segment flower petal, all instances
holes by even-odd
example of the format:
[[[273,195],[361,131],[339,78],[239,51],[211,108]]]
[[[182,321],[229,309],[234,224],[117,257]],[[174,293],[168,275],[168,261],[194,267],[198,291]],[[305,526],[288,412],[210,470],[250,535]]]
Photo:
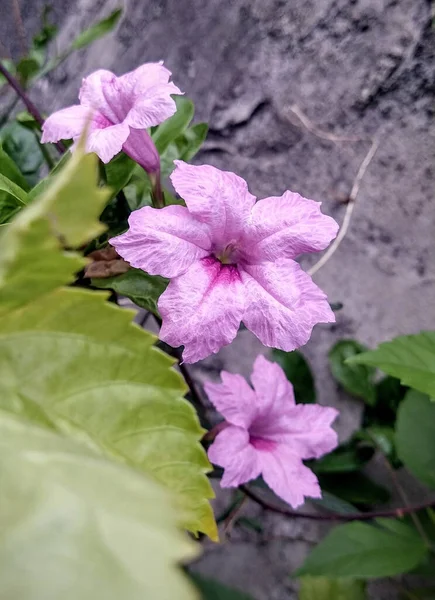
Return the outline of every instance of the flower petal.
[[[245,242],[250,260],[255,262],[261,260],[274,261],[281,258],[294,258],[304,252],[316,252],[325,249],[336,236],[338,229],[338,224],[330,217],[322,213],[320,209],[321,203],[304,198],[297,193],[287,191],[280,197],[271,197],[258,201],[252,210],[248,231],[245,238]]]
[[[234,426],[229,426],[218,434],[214,442],[208,450],[208,456],[210,461],[215,464],[224,468],[224,474],[220,483],[222,487],[236,487],[258,477],[260,473],[260,467],[258,459],[258,454],[254,447],[249,443],[249,434],[245,429]]]
[[[87,119],[91,118],[93,111],[86,107],[78,105],[75,105],[58,111],[49,116],[45,121],[42,127],[43,132],[41,139],[41,143],[56,142],[63,139],[72,139],[80,136],[85,126]]]
[[[146,130],[132,129],[130,127],[130,134],[123,146],[123,151],[142,167],[146,171],[149,173],[158,173],[160,170],[160,157],[152,139]]]
[[[138,97],[134,98],[132,106],[127,115],[125,120],[132,128],[143,129],[158,125],[173,115],[176,111],[176,106],[175,102],[171,96],[173,94],[183,94],[171,81],[170,83],[156,85],[142,92]]]
[[[86,148],[88,152],[95,152],[104,163],[108,163],[113,157],[121,151],[124,143],[128,138],[130,131],[129,125],[123,124],[124,123],[102,127],[100,129],[100,125],[104,125],[106,121],[103,118],[99,124],[94,122],[88,137]]]
[[[163,323],[160,332],[160,339],[174,347],[184,345],[183,359],[190,364],[217,352],[221,347],[230,343],[236,336],[245,306],[245,294],[238,270],[232,265],[223,265],[211,256],[194,263],[185,274],[172,280],[166,290],[160,297],[158,307],[163,319]]]
[[[292,452],[285,444],[277,444],[273,450],[265,451],[257,450],[258,457],[261,467],[261,472],[264,480],[274,493],[288,503],[294,508],[301,506],[305,501],[305,497],[321,498],[321,490],[317,479],[313,472],[303,464],[299,457]]]
[[[224,416],[227,422],[248,429],[256,415],[256,398],[253,390],[242,376],[222,371],[221,374],[222,383],[205,382],[204,387],[209,399],[217,410]]]
[[[119,99],[118,90],[116,84],[117,78],[111,71],[101,69],[92,73],[82,80],[82,84],[79,94],[80,103],[84,106],[94,108],[104,115],[112,124],[121,123],[130,108],[129,102],[124,106],[122,95]]]
[[[168,83],[171,73],[167,68],[163,66],[163,62],[156,63],[146,63],[127,73],[119,77],[118,80],[124,89],[130,93],[138,93],[156,85]]]
[[[171,278],[182,274],[196,261],[209,255],[211,244],[207,227],[196,221],[185,207],[173,205],[160,209],[145,207],[132,212],[129,218],[129,228],[127,232],[110,240],[120,256],[130,263],[133,267],[141,269],[152,275],[159,275]]]
[[[219,170],[209,165],[197,166],[189,165],[181,161],[175,160],[176,168],[171,177],[172,182],[176,190],[185,201],[188,208],[199,220],[209,225],[213,233],[213,240],[218,247],[228,244],[239,239],[246,222],[255,203],[255,197],[249,193],[246,182],[235,174]]]
[[[339,414],[337,410],[331,407],[326,407],[316,404],[298,404],[283,412],[276,424],[276,431],[268,435],[268,439],[285,443],[290,449],[302,459],[318,458],[336,448],[338,444],[337,433],[332,429],[331,424]]]
[[[284,407],[295,406],[295,400],[292,384],[288,380],[283,370],[277,363],[268,360],[262,355],[258,355],[254,363],[251,379],[256,395],[258,412],[272,418],[275,412],[281,413]]]
[[[334,315],[327,301],[326,295],[316,286],[308,274],[306,274],[296,262],[286,259],[273,263],[264,263],[256,265],[245,265],[240,270],[247,297],[247,305],[243,318],[245,324],[260,340],[264,345],[281,349],[287,351],[291,351],[305,344],[310,337],[313,326],[318,323],[326,323],[336,321]]]

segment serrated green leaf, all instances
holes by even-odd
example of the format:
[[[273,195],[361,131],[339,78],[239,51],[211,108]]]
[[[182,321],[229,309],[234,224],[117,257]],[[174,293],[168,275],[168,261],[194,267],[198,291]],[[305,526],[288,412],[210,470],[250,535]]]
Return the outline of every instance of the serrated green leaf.
[[[365,582],[356,580],[342,579],[332,579],[325,577],[319,577],[305,576],[300,579],[300,588],[298,598],[300,600],[365,600],[367,599]]]
[[[141,270],[132,268],[125,273],[115,277],[96,279],[91,280],[92,286],[102,289],[110,289],[121,295],[128,297],[138,306],[150,311],[155,315],[159,315],[157,307],[157,302],[160,296],[165,290],[168,284],[168,280],[157,276],[151,276]]]
[[[191,574],[191,578],[196,585],[200,592],[202,600],[255,600],[250,596],[243,592],[225,585],[213,579],[194,573],[196,574]]]
[[[152,136],[155,145],[160,155],[165,151],[169,144],[182,134],[186,130],[194,116],[194,105],[192,101],[184,96],[177,95],[173,97],[177,107],[176,113],[171,117],[158,126]]]
[[[193,557],[196,553],[194,546],[177,531],[177,519],[166,493],[156,484],[133,470],[104,459],[84,447],[53,433],[0,414],[0,582],[0,597],[10,600],[59,600],[93,600],[97,597],[107,600],[142,600],[146,598],[192,600],[193,590],[176,566],[179,561]]]
[[[182,377],[170,368],[174,361],[153,346],[157,338],[130,324],[134,314],[104,301],[108,294],[59,287],[71,281],[85,261],[78,254],[61,251],[61,245],[76,246],[85,243],[103,229],[97,218],[110,192],[95,186],[97,159],[95,155],[83,155],[78,149],[47,191],[21,212],[0,238],[0,286],[1,290],[0,317],[0,401],[2,409],[71,437],[117,460],[142,469],[177,492],[184,526],[194,531],[203,531],[216,539],[216,526],[208,499],[214,495],[205,474],[211,467],[199,442],[203,434],[194,408],[182,397],[186,390]]]
[[[341,340],[334,345],[328,354],[330,367],[332,373],[335,378],[347,392],[357,397],[363,399],[368,405],[374,405],[376,398],[375,386],[374,381],[375,369],[366,366],[354,364],[347,359],[365,351],[366,347],[353,340]]]
[[[408,572],[423,560],[427,551],[426,547],[420,536],[410,527],[395,520],[394,528],[386,527],[385,521],[378,525],[371,525],[359,522],[355,522],[339,526],[333,529],[326,537],[310,554],[303,565],[294,575],[299,576],[304,575],[342,577],[367,578],[389,577]]]
[[[362,365],[368,365],[378,368],[388,374],[401,380],[402,384],[406,385],[435,398],[435,332],[428,331],[413,335],[397,337],[391,341],[380,344],[376,350],[365,352],[348,360],[349,364]]]
[[[292,383],[294,390],[296,402],[301,403],[311,403],[315,402],[316,396],[313,376],[310,368],[304,356],[299,351],[285,352],[280,350],[274,349],[272,353],[273,360],[279,364],[283,369],[288,380]]]
[[[409,390],[399,408],[396,430],[396,444],[398,456],[413,475],[432,488],[435,488],[435,404],[425,395],[413,390]]]

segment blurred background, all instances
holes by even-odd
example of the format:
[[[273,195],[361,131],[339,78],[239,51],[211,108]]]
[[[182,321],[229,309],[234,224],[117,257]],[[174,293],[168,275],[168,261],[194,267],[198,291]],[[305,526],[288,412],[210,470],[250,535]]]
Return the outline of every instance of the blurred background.
[[[333,303],[342,304],[334,326],[317,326],[309,343],[302,350],[315,373],[318,402],[340,407],[339,434],[343,441],[359,426],[362,404],[340,391],[330,374],[326,355],[336,339],[353,338],[371,347],[394,336],[434,328],[435,314],[434,206],[435,152],[435,33],[432,26],[431,3],[423,0],[127,0],[51,0],[52,19],[60,29],[54,45],[63,48],[81,31],[121,6],[124,11],[115,31],[70,57],[56,69],[32,85],[30,96],[44,114],[76,102],[81,78],[100,67],[121,74],[149,61],[164,60],[176,83],[196,104],[196,120],[208,121],[210,129],[206,142],[194,161],[236,172],[248,181],[251,192],[260,197],[281,195],[287,188],[323,202],[323,209],[341,224],[359,168],[376,137],[380,145],[362,177],[350,227],[338,251],[313,277]],[[262,518],[262,529],[234,527],[229,540],[220,545],[207,544],[197,570],[251,593],[256,600],[295,599],[295,583],[288,577],[325,530],[314,521],[292,520],[269,514]],[[3,58],[24,56],[31,37],[39,31],[45,0],[1,0],[0,51]],[[248,376],[255,356],[265,350],[251,333],[242,330],[234,344],[194,367],[198,381],[217,377],[222,368]],[[395,588],[387,583],[371,584],[370,595],[378,600],[398,597]],[[231,493],[218,492],[215,509],[218,514],[227,506]],[[13,94],[3,87],[0,94],[0,109],[7,107]],[[385,476],[376,459],[370,468],[374,479],[382,480]],[[246,506],[246,515],[254,519],[262,512],[257,506]],[[407,488],[410,499],[422,499],[414,483]],[[315,263],[316,255],[303,258],[305,268]]]

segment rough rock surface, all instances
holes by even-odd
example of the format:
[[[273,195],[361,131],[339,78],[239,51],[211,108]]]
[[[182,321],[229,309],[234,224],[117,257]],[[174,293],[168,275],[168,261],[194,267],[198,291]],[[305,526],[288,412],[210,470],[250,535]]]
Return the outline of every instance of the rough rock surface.
[[[72,57],[32,91],[34,99],[48,112],[76,101],[80,78],[96,68],[108,68],[120,74],[145,61],[163,59],[173,72],[175,82],[195,101],[198,119],[210,122],[210,136],[197,162],[207,162],[238,173],[248,180],[251,191],[259,196],[278,195],[288,188],[324,202],[324,210],[341,222],[353,180],[371,141],[332,141],[311,133],[291,110],[295,104],[319,130],[338,136],[365,138],[379,136],[380,148],[364,176],[349,232],[336,254],[314,278],[334,302],[344,303],[334,326],[317,328],[304,351],[316,373],[319,402],[340,407],[339,433],[344,440],[359,423],[360,405],[337,390],[329,375],[325,353],[337,338],[354,337],[370,346],[397,335],[434,327],[435,309],[434,212],[434,127],[435,33],[431,28],[430,3],[422,0],[141,0],[125,0],[125,14],[116,32]],[[232,541],[220,546],[208,546],[197,568],[247,591],[258,600],[295,599],[295,584],[288,576],[322,532],[317,523],[287,520],[268,514],[263,540],[236,532]],[[115,0],[56,0],[53,4],[61,30],[57,46],[62,47],[79,31],[120,4]],[[234,344],[196,367],[198,378],[216,377],[221,368],[248,375],[255,355],[264,349],[249,332],[243,331]],[[37,15],[46,0],[21,1],[27,32],[37,31]],[[19,37],[9,35],[14,26],[11,13],[0,22],[0,40],[14,53],[19,52]],[[380,600],[397,597],[395,589],[383,584],[371,585],[371,597]],[[220,511],[229,495],[220,493],[216,502]],[[317,257],[306,257],[304,264],[311,265]],[[258,507],[248,506],[247,511],[259,512]]]

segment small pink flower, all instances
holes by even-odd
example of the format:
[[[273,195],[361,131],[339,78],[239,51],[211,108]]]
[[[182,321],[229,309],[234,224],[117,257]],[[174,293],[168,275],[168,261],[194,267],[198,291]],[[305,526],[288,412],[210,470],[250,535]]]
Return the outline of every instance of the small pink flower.
[[[338,226],[333,219],[320,213],[320,204],[289,191],[280,197],[272,197],[257,201],[249,192],[245,181],[233,173],[221,171],[211,166],[194,166],[175,160],[177,167],[171,178],[174,186],[188,206],[169,206],[159,210],[147,206],[130,214],[128,231],[110,241],[120,255],[133,266],[154,275],[159,275],[172,279],[167,289],[160,297],[158,305],[163,321],[159,337],[173,347],[184,345],[183,359],[188,363],[195,362],[217,351],[235,339],[241,320],[265,345],[291,351],[307,342],[316,323],[335,321],[325,295],[293,259],[301,253],[324,250],[336,235]]]
[[[303,504],[305,497],[320,498],[321,492],[316,475],[301,462],[306,459],[317,458],[337,447],[337,436],[331,425],[339,412],[333,408],[312,404],[295,404],[293,388],[278,364],[270,362],[261,355],[255,361],[251,378],[253,390],[242,376],[221,372],[222,384],[206,382],[205,389],[215,408],[226,418],[227,427],[220,432],[207,452],[211,462],[224,468],[221,487],[236,487],[261,475],[266,483],[276,494],[295,508]]]
[[[171,73],[160,63],[148,63],[120,77],[106,70],[99,70],[83,79],[79,95],[80,105],[75,105],[56,112],[47,118],[43,126],[42,142],[56,142],[62,139],[71,139],[78,140],[87,122],[91,118],[87,147],[88,152],[95,152],[103,162],[107,163],[122,150],[145,169],[148,173],[157,173],[159,169],[159,155],[146,129],[161,123],[176,112],[176,105],[170,94],[179,94],[183,93],[169,80]]]

